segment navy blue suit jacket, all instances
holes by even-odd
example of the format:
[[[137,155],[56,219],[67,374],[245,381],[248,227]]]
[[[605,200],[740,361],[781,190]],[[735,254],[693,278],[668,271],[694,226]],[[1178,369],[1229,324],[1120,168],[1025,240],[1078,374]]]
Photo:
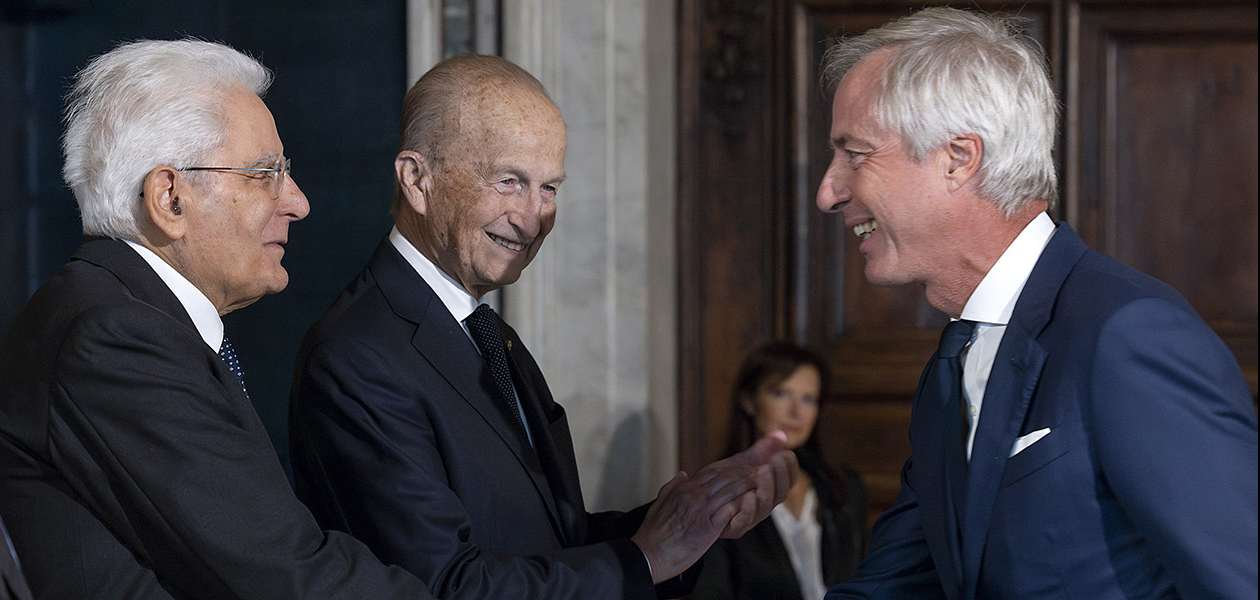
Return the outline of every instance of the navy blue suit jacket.
[[[968,472],[965,506],[954,507],[944,474],[939,399],[916,394],[910,426],[913,453],[902,472],[902,487],[893,507],[876,522],[871,552],[851,581],[831,589],[827,599],[856,598],[1042,599],[1255,598],[1257,591],[1257,426],[1249,390],[1232,354],[1180,295],[1166,285],[1087,248],[1071,228],[1061,223],[1027,280],[1000,345],[986,390]],[[1017,454],[1010,454],[1018,438],[1048,427],[1049,433]]]
[[[325,527],[346,531],[367,543],[383,560],[404,566],[429,584],[441,598],[655,599],[656,595],[644,556],[630,539],[646,511],[594,513],[585,512],[565,410],[552,399],[539,368],[512,329],[505,331],[508,358],[535,445],[532,449],[513,414],[495,394],[495,386],[473,342],[437,296],[387,239],[382,242],[366,267],[309,332],[299,351],[290,408],[290,444],[297,492]]]

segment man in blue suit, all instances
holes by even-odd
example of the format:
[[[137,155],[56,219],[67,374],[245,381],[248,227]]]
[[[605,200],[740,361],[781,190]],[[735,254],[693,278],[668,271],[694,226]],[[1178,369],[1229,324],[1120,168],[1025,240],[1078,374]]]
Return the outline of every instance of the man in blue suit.
[[[817,195],[819,209],[843,212],[845,223],[860,237],[866,277],[875,284],[921,284],[930,303],[953,319],[916,392],[909,433],[913,447],[894,506],[875,523],[870,555],[850,582],[834,587],[826,598],[1042,599],[1255,598],[1257,591],[1257,427],[1249,391],[1231,352],[1172,288],[1089,249],[1067,224],[1054,224],[1046,213],[1058,196],[1052,155],[1057,109],[1044,58],[1011,20],[951,9],[927,9],[835,45],[823,59],[824,80],[834,94],[831,133],[834,155]]]

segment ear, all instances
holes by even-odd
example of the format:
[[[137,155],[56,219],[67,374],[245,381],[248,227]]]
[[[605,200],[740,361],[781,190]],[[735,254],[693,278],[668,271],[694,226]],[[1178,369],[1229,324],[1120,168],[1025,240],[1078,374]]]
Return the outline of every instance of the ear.
[[[155,168],[148,173],[143,183],[141,200],[146,214],[154,229],[161,232],[166,240],[153,240],[160,245],[183,238],[187,230],[186,213],[189,207],[190,194],[180,193],[191,188],[176,169],[166,164]]]
[[[956,136],[947,142],[945,147],[946,167],[945,175],[948,181],[948,187],[951,192],[960,189],[978,173],[982,163],[983,153],[983,139],[977,134],[971,133]]]
[[[432,184],[432,175],[428,160],[418,152],[410,150],[403,150],[395,157],[395,175],[402,193],[408,204],[416,214],[425,215],[427,208],[427,202],[431,196]]]

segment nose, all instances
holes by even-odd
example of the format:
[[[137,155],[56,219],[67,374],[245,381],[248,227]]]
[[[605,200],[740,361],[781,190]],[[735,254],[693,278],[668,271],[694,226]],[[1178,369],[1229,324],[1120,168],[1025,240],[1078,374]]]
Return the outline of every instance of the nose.
[[[840,211],[847,203],[851,195],[846,183],[843,179],[842,169],[838,162],[840,157],[835,157],[824,174],[816,196],[816,205],[822,212],[833,213]]]
[[[541,186],[530,186],[525,192],[516,196],[518,198],[508,216],[510,224],[522,234],[530,238],[537,236],[541,229],[543,220],[549,215],[554,214],[555,208],[554,202],[545,197]]]
[[[300,220],[306,217],[310,211],[309,201],[293,178],[290,176],[285,178],[282,188],[278,210],[282,214],[288,216],[294,221]]]

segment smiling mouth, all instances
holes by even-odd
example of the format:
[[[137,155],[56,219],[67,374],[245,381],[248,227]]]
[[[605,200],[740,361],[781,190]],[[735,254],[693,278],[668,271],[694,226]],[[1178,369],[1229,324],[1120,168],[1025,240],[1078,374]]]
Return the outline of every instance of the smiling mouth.
[[[852,231],[863,241],[869,238],[878,227],[877,223],[873,218],[872,220],[853,226]]]
[[[524,250],[526,244],[510,241],[491,233],[486,233],[492,241],[510,250],[517,252]]]

